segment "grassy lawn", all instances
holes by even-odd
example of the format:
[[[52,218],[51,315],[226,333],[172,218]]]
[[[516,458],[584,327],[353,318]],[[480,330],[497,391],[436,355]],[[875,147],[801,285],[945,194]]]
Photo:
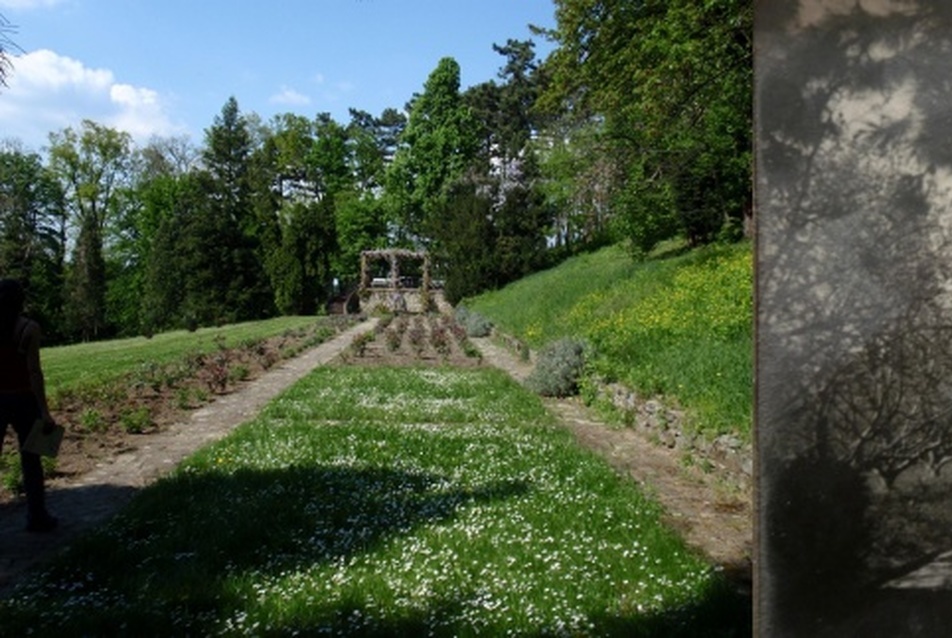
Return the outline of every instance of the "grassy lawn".
[[[727,246],[713,245],[687,252],[669,244],[643,262],[635,263],[618,245],[575,257],[552,269],[532,275],[506,287],[466,301],[465,305],[491,319],[499,327],[536,348],[563,336],[584,340],[592,347],[587,369],[590,379],[622,383],[646,395],[661,395],[689,411],[689,427],[710,436],[730,433],[750,442],[753,398],[753,286],[752,247],[749,242]]]
[[[231,347],[246,341],[269,338],[290,331],[307,329],[326,319],[309,316],[283,317],[211,328],[202,328],[193,332],[182,330],[157,334],[151,338],[139,337],[77,344],[43,349],[41,354],[46,381],[51,392],[82,384],[93,384],[113,380],[131,372],[144,364],[164,364],[184,358],[188,355],[213,351],[221,347]]]
[[[659,523],[659,509],[630,482],[619,477],[599,458],[578,448],[565,430],[555,426],[538,399],[496,370],[353,368],[320,368],[271,403],[260,417],[187,460],[173,475],[146,489],[107,526],[75,543],[43,574],[0,603],[0,627],[11,635],[105,635],[618,636],[749,636],[749,611],[735,599],[719,574],[685,549],[680,540]]]

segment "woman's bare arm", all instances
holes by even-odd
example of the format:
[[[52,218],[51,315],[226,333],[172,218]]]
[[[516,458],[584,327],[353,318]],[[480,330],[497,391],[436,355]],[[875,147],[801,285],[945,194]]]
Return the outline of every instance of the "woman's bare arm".
[[[42,370],[40,358],[40,329],[37,323],[30,321],[23,335],[23,340],[31,389],[37,401],[41,414],[41,418],[48,423],[54,422],[49,410],[45,387],[45,380]]]

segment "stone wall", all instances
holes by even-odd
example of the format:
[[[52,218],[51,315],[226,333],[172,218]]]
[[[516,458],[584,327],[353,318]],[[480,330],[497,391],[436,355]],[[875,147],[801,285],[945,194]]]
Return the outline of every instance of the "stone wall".
[[[599,399],[607,401],[624,416],[627,424],[662,445],[680,451],[695,464],[709,471],[715,472],[727,481],[746,488],[751,486],[753,478],[753,453],[751,445],[734,435],[722,435],[712,439],[691,433],[684,428],[684,416],[682,412],[667,406],[657,399],[645,399],[629,388],[620,384],[603,384],[598,389]]]

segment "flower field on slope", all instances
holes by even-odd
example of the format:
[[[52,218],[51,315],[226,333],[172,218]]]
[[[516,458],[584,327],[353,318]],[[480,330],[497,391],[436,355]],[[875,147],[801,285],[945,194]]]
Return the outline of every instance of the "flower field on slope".
[[[645,396],[660,396],[688,410],[690,427],[710,437],[729,433],[751,441],[753,394],[753,260],[750,242],[728,245],[711,245],[677,254],[663,252],[643,262],[633,262],[620,246],[611,246],[595,252],[574,257],[552,269],[531,275],[506,287],[466,301],[466,305],[489,318],[504,331],[526,341],[535,349],[564,336],[584,340],[591,346],[586,382],[620,382]]]
[[[305,635],[728,636],[749,634],[749,611],[737,603],[720,574],[684,548],[680,540],[659,522],[659,508],[597,457],[578,448],[535,398],[498,371],[486,369],[321,367],[273,402],[258,418],[187,460],[172,476],[145,490],[106,527],[80,540],[45,572],[0,603],[0,628],[43,635]]]

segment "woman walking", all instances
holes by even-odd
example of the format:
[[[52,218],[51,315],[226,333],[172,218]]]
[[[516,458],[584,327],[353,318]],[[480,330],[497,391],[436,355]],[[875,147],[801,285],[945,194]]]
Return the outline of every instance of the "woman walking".
[[[21,284],[11,279],[0,279],[0,449],[8,425],[12,425],[18,439],[23,480],[27,501],[27,532],[49,532],[56,528],[58,521],[46,510],[43,471],[40,456],[22,448],[35,422],[41,419],[47,429],[56,425],[49,411],[40,361],[40,325],[23,316],[24,294]]]

